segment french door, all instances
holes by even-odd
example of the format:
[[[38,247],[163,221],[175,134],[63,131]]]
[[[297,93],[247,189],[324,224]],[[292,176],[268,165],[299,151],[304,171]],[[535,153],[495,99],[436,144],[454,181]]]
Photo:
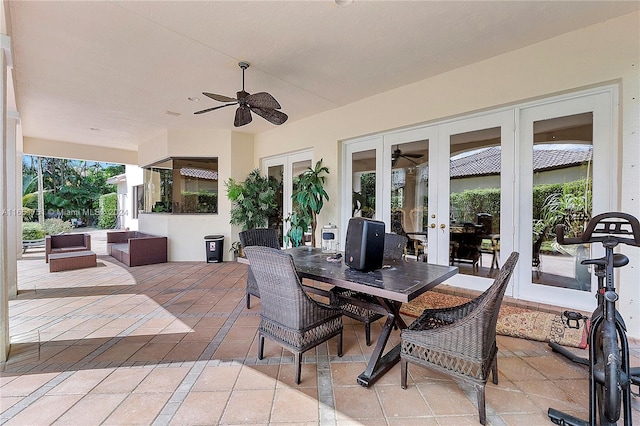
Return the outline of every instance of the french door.
[[[506,110],[448,122],[439,126],[439,143],[434,147],[432,157],[438,168],[437,174],[438,182],[434,192],[435,216],[430,224],[430,238],[434,237],[437,242],[437,263],[459,266],[459,274],[448,282],[459,287],[483,290],[490,285],[500,264],[502,252],[508,255],[513,249],[513,215],[513,205],[515,162],[513,121],[513,111]]]
[[[590,269],[580,263],[584,259],[604,255],[601,244],[560,246],[555,239],[555,226],[561,224],[569,236],[579,236],[593,214],[617,210],[617,159],[615,142],[614,107],[617,103],[614,89],[607,88],[602,90],[519,109],[519,156],[522,172],[519,176],[519,199],[517,215],[518,241],[522,262],[531,261],[531,270],[523,265],[516,273],[517,281],[516,295],[520,298],[587,310],[594,309],[597,284]]]
[[[289,230],[289,226],[286,220],[293,210],[292,197],[294,190],[294,178],[301,174],[303,171],[312,166],[313,155],[313,151],[308,150],[298,152],[279,156],[266,158],[262,160],[262,173],[271,179],[277,182],[278,190],[277,196],[278,208],[278,213],[274,216],[269,218],[268,223],[268,227],[278,229],[279,237],[282,246],[284,247],[284,242],[283,238]]]
[[[501,109],[497,111],[399,131],[392,131],[343,143],[343,198],[342,229],[346,229],[349,217],[362,216],[385,221],[387,232],[405,233],[410,239],[407,251],[408,258],[444,265],[453,263],[461,272],[447,282],[452,285],[481,290],[489,286],[502,262],[513,251],[520,252],[520,260],[507,294],[522,299],[586,310],[593,309],[595,285],[590,271],[579,263],[583,258],[601,255],[601,247],[561,247],[555,240],[555,225],[561,223],[576,236],[593,214],[617,209],[617,159],[615,107],[617,103],[617,86],[601,88]]]
[[[462,287],[483,288],[491,282],[486,276],[493,259],[490,249],[484,254],[480,252],[483,238],[490,240],[490,235],[499,237],[501,226],[512,226],[510,211],[501,212],[501,189],[503,196],[513,195],[513,126],[513,112],[508,111],[432,126],[425,126],[394,132],[346,143],[343,159],[346,180],[343,206],[350,208],[343,211],[343,230],[347,225],[349,217],[362,216],[385,221],[388,231],[407,235],[409,242],[406,253],[413,258],[443,265],[454,264],[460,267],[461,274],[450,281]],[[494,224],[483,234],[477,225],[478,214],[487,214],[482,204],[469,206],[471,210],[460,210],[464,200],[462,194],[466,189],[490,188],[497,195],[491,208]],[[465,179],[452,169],[452,165],[459,164],[459,168],[469,161],[480,164],[486,159],[486,150],[493,156],[493,164],[499,173],[491,179]],[[466,223],[473,234],[460,239],[461,233],[453,232]],[[511,166],[507,173],[500,173],[501,162]],[[509,240],[501,243],[508,248],[514,244]],[[483,256],[486,267],[480,272]],[[452,256],[452,247],[457,247],[456,255]],[[500,255],[495,251],[496,261]]]

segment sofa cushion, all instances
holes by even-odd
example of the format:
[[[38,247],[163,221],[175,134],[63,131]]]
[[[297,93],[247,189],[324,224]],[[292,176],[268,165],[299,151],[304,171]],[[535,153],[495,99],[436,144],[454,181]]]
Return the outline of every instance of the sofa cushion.
[[[113,251],[117,251],[123,253],[128,253],[129,251],[129,244],[127,243],[118,243],[116,244],[112,244],[110,247],[113,253]]]

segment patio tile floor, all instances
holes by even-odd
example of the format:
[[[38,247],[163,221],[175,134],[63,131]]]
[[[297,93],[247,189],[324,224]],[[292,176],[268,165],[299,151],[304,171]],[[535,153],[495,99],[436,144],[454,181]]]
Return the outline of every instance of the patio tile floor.
[[[10,302],[11,352],[8,361],[0,366],[0,423],[8,425],[186,425],[244,424],[320,425],[478,425],[475,391],[418,366],[409,366],[409,388],[401,390],[399,364],[368,390],[358,385],[356,380],[373,348],[364,345],[364,326],[345,317],[344,357],[337,357],[335,339],[304,354],[301,385],[293,384],[293,355],[266,340],[264,360],[258,360],[256,332],[260,308],[259,299],[253,299],[250,311],[245,308],[244,293],[247,266],[236,263],[183,262],[128,268],[108,257],[98,234],[91,240],[99,258],[97,268],[49,273],[42,253],[34,251],[19,262],[19,296]],[[545,414],[550,406],[586,419],[588,412],[587,370],[551,352],[545,343],[498,336],[500,384],[487,384],[488,425],[526,425],[551,424]],[[640,343],[632,342],[632,364],[640,367]],[[633,398],[635,419],[640,419],[640,399]],[[375,339],[381,328],[379,322],[371,328]]]

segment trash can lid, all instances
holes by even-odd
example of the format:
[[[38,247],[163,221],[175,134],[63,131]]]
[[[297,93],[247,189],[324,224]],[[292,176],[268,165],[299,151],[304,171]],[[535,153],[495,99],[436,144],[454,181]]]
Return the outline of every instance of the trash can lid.
[[[205,239],[222,239],[225,237],[222,235],[208,235],[203,238]]]

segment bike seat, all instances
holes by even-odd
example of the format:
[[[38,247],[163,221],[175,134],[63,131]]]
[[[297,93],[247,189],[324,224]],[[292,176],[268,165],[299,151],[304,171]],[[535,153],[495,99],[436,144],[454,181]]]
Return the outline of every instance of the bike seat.
[[[626,266],[629,262],[629,258],[625,255],[620,253],[613,253],[613,264],[614,268]],[[606,257],[595,259],[587,259],[582,261],[581,264],[586,265],[595,265],[604,268],[606,265]]]

